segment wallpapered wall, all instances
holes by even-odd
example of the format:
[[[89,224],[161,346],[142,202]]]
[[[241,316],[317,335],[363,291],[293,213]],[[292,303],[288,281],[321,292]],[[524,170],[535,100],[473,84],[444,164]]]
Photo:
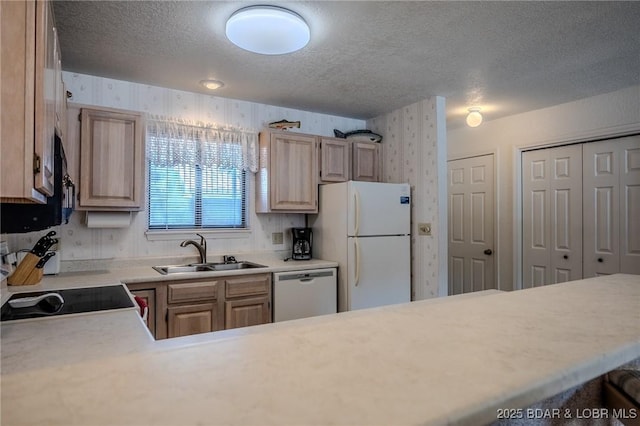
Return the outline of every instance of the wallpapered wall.
[[[292,121],[301,121],[300,132],[333,137],[333,128],[346,131],[366,128],[364,121],[212,96],[86,75],[63,72],[63,77],[67,90],[73,94],[70,102],[87,105],[126,109],[173,117],[260,130],[270,122],[286,119]],[[55,228],[60,236],[61,260],[110,259],[122,259],[146,257],[191,255],[196,253],[179,247],[179,240],[149,241],[145,235],[147,220],[146,211],[134,213],[133,222],[129,228],[117,229],[88,229],[82,223],[83,213],[75,212],[70,223]],[[226,234],[218,238],[208,237],[208,253],[216,255],[279,250],[288,250],[291,246],[288,228],[304,226],[304,214],[279,214],[255,215],[254,198],[250,196],[250,233]],[[9,235],[7,239],[12,250],[31,247],[44,232]],[[272,245],[270,236],[274,232],[285,232],[285,244]],[[249,180],[249,192],[253,194],[254,180],[252,176]]]
[[[367,128],[383,136],[383,181],[397,183],[406,182],[410,184],[412,195],[412,283],[415,299],[423,299],[446,295],[447,281],[447,250],[446,246],[447,230],[446,189],[446,133],[445,98],[435,97],[405,107],[367,121]],[[417,223],[432,223],[432,236],[418,236]]]

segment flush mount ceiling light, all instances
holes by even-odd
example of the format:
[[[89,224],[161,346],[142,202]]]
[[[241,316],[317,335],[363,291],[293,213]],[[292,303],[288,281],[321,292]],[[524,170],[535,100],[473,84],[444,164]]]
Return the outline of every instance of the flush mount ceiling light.
[[[480,108],[476,107],[473,107],[468,109],[469,113],[466,118],[466,122],[469,127],[477,127],[482,123],[483,119],[482,115],[480,113]]]
[[[220,88],[224,86],[224,82],[217,80],[212,80],[208,79],[210,80],[201,80],[200,83],[201,85],[210,90],[215,90]]]
[[[238,10],[229,18],[226,24],[226,36],[233,43],[239,47],[251,52],[267,55],[277,55],[290,53],[301,49],[308,44],[310,37],[309,27],[301,16],[287,9],[274,6],[250,6]]]

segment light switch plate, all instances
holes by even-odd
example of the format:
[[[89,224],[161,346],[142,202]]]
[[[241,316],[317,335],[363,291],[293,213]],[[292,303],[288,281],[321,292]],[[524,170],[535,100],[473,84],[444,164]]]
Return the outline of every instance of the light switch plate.
[[[418,226],[418,234],[421,235],[430,236],[431,234],[431,223],[419,223]]]
[[[272,244],[275,245],[279,245],[283,244],[283,232],[275,232],[273,233],[272,234]]]

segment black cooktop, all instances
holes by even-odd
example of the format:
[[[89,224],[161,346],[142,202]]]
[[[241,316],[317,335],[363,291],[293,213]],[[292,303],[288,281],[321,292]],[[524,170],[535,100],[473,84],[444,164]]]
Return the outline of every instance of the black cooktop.
[[[60,305],[58,300],[49,298],[43,303],[30,307],[12,308],[8,301],[2,306],[0,320],[2,321],[80,313],[115,309],[130,308],[134,305],[129,295],[122,285],[79,288],[70,289],[13,294],[9,300],[13,300],[28,297],[35,297],[50,293],[58,293],[65,301]],[[51,300],[54,304],[46,303],[47,300]]]

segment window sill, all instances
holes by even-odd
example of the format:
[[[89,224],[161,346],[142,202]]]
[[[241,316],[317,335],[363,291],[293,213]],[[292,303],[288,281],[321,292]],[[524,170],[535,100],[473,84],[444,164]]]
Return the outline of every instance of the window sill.
[[[195,234],[202,234],[207,239],[236,239],[249,238],[251,235],[251,229],[227,229],[213,230],[193,229],[191,230],[147,230],[145,234],[148,241],[167,241],[191,239],[195,238]]]

